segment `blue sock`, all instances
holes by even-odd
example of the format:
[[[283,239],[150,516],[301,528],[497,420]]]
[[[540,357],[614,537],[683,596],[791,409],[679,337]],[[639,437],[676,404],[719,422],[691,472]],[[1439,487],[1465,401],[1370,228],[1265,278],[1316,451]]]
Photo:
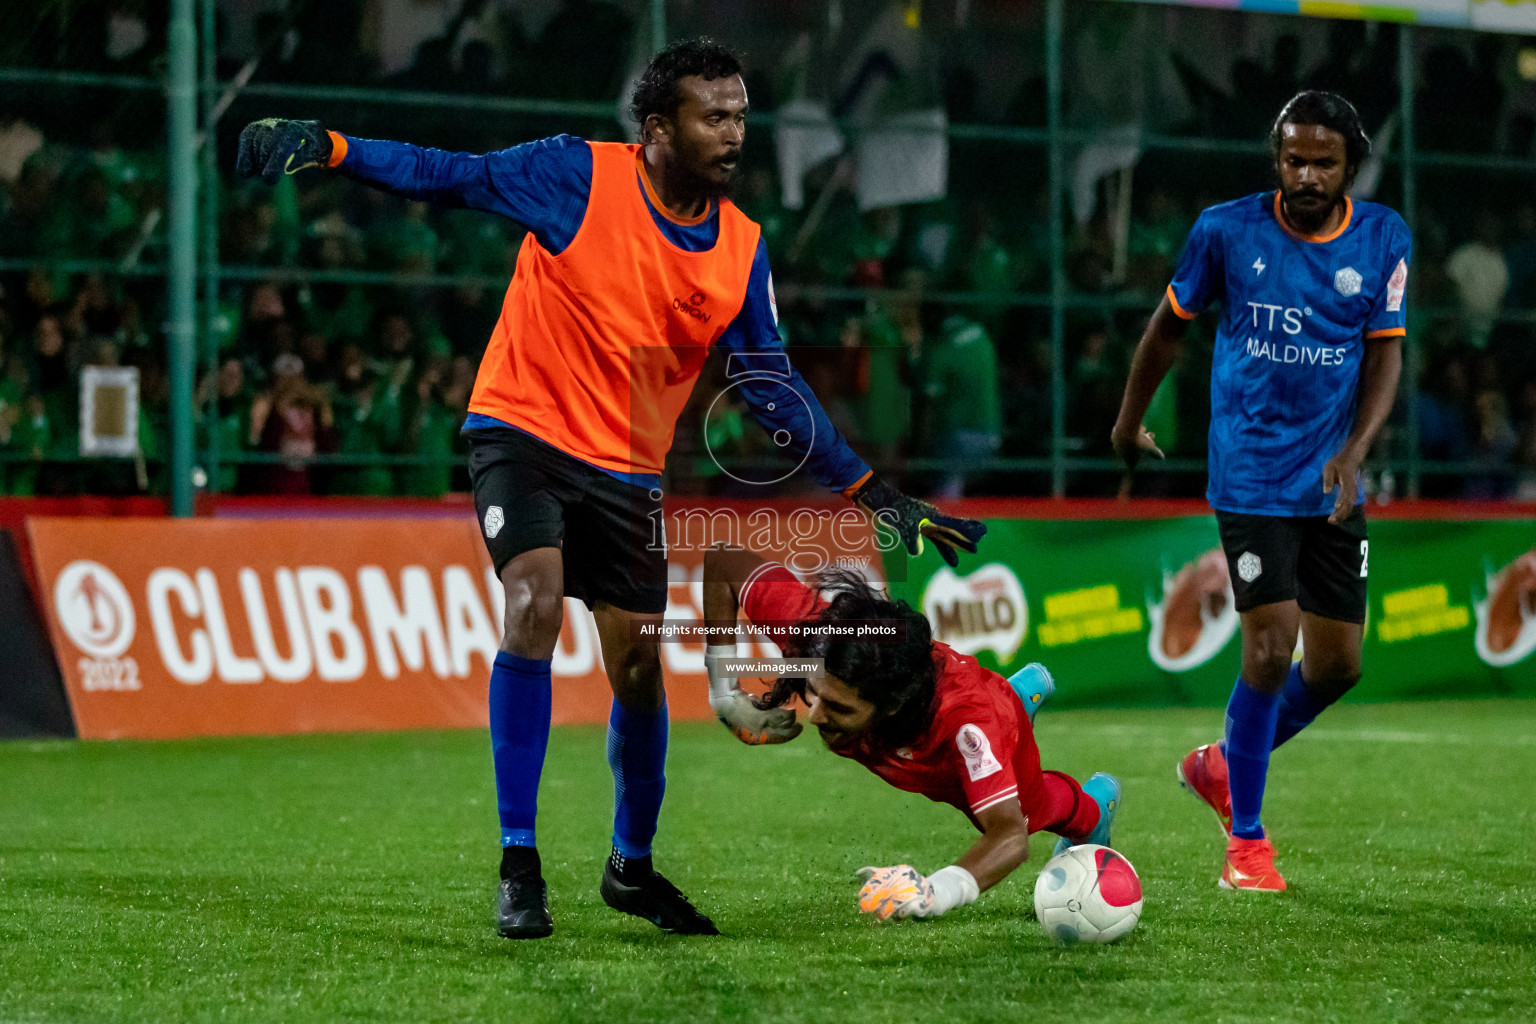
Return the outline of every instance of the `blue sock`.
[[[538,786],[547,747],[551,722],[551,659],[529,659],[499,651],[494,661],[489,688],[489,714],[502,846],[534,847]]]
[[[1273,745],[1276,749],[1310,724],[1330,703],[1320,699],[1304,683],[1301,673],[1301,662],[1296,662],[1292,667],[1280,697],[1278,718]]]
[[[1232,831],[1234,836],[1249,839],[1264,838],[1260,817],[1270,751],[1273,747],[1279,704],[1279,696],[1260,694],[1239,677],[1227,706],[1225,748],[1232,805]]]
[[[615,807],[613,845],[625,858],[649,857],[665,788],[665,765],[668,737],[668,717],[666,703],[656,712],[638,712],[627,709],[615,699],[611,710],[607,742],[607,753],[615,784]]]

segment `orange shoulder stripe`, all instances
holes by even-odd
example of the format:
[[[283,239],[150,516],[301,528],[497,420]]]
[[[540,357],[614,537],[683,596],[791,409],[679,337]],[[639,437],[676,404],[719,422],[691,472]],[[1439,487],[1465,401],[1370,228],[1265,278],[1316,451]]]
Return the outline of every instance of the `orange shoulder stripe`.
[[[1171,282],[1166,289],[1166,293],[1173,311],[1180,318],[1186,320],[1192,320],[1196,318],[1197,314],[1186,311],[1179,303],[1172,287]]]

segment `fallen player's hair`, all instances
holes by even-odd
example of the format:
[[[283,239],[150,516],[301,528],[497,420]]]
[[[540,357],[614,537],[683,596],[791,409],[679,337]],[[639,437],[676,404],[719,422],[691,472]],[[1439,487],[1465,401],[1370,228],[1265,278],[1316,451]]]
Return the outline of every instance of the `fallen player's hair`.
[[[646,121],[653,113],[668,118],[675,116],[681,101],[677,85],[682,78],[697,76],[710,80],[739,74],[741,70],[740,56],[729,48],[706,37],[673,42],[655,55],[641,74],[631,101],[631,116],[637,123],[641,143],[646,142]]]
[[[1358,111],[1347,99],[1336,93],[1318,90],[1305,90],[1295,95],[1283,108],[1271,127],[1268,140],[1273,158],[1278,165],[1283,141],[1283,126],[1287,124],[1320,126],[1339,133],[1344,139],[1346,148],[1346,180],[1352,183],[1360,167],[1371,151],[1371,142],[1363,127]]]
[[[814,585],[830,603],[811,621],[824,622],[890,623],[898,627],[893,639],[810,637],[785,652],[797,658],[822,658],[825,671],[853,688],[860,698],[875,706],[876,719],[865,742],[890,751],[916,742],[928,728],[933,716],[938,673],[930,626],[925,616],[904,601],[893,600],[856,571],[832,567],[819,573]],[[794,697],[805,699],[805,677],[783,677],[756,702],[763,708],[780,707]]]

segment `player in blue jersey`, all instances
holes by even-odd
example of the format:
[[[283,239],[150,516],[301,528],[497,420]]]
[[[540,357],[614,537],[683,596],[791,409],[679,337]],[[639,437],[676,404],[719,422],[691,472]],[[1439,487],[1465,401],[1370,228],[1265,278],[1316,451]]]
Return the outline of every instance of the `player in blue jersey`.
[[[613,695],[607,750],[616,786],[613,845],[599,889],[606,904],[675,933],[715,934],[714,924],[652,866],[652,845],[665,788],[668,715],[655,627],[667,606],[666,547],[651,540],[661,507],[660,475],[677,417],[711,348],[750,370],[732,387],[784,451],[801,460],[810,476],[882,519],[916,555],[926,536],[952,566],[986,532],[983,523],[950,518],[882,481],[851,449],[788,360],[778,329],[767,252],[757,228],[728,198],[746,133],[747,97],[736,55],[710,40],[686,40],[657,53],[641,76],[632,107],[641,143],[631,146],[559,136],[477,156],[342,135],[312,121],[267,119],[242,131],[237,169],[273,184],[285,174],[316,165],[399,196],[504,215],[530,231],[476,381],[464,430],[469,441],[471,480],[484,539],[505,592],[505,631],[489,683],[489,714],[502,844],[496,927],[507,938],[547,937],[553,928],[535,835],[537,792],[551,724],[551,665],[567,596],[581,598],[592,610]],[[742,700],[716,712],[733,728],[760,712]]]
[[[1221,304],[1212,375],[1208,494],[1228,561],[1242,631],[1242,669],[1227,707],[1225,739],[1192,751],[1178,766],[1179,781],[1214,808],[1228,837],[1222,887],[1274,892],[1287,887],[1259,818],[1270,754],[1354,686],[1360,676],[1369,551],[1359,480],[1360,465],[1391,410],[1402,363],[1410,234],[1399,214],[1379,204],[1353,200],[1347,195],[1370,144],[1352,104],[1336,94],[1308,90],[1291,99],[1276,119],[1269,137],[1280,188],[1206,209],[1192,229],[1173,278],[1136,350],[1111,442],[1131,469],[1144,454],[1163,455],[1141,421],[1159,384],[1177,357],[1186,323],[1215,301]],[[1305,655],[1292,663],[1299,631]]]

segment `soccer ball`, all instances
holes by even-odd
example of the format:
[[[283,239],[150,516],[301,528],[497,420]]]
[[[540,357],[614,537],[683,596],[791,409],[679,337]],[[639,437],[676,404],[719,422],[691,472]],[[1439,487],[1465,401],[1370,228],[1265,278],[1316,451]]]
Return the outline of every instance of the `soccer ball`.
[[[1142,885],[1132,865],[1118,852],[1101,845],[1081,845],[1072,847],[1049,861],[1038,877],[1034,892],[1036,915],[1045,930],[1058,945],[1071,946],[1084,942],[1103,943],[1113,942],[1131,931],[1139,919],[1143,904]]]

